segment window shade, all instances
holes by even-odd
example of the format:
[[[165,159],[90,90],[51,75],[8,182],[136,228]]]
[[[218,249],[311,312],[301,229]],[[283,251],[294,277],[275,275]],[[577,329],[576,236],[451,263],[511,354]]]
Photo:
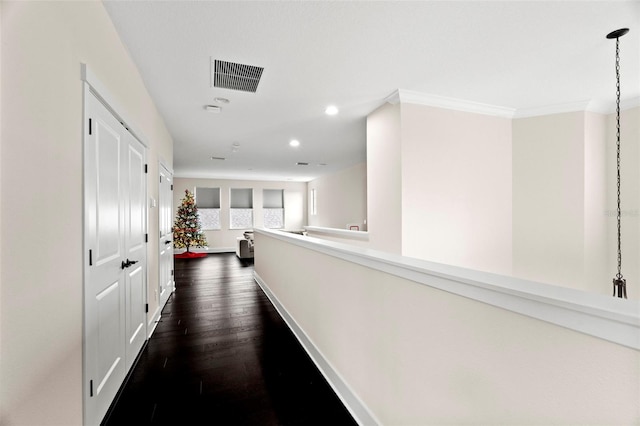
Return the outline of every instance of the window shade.
[[[198,208],[220,208],[220,188],[202,188],[196,187],[195,194],[196,204]]]
[[[263,208],[277,208],[279,209],[284,208],[283,197],[283,189],[263,189]]]
[[[238,208],[249,209],[253,208],[252,188],[231,188],[230,193],[230,208]]]

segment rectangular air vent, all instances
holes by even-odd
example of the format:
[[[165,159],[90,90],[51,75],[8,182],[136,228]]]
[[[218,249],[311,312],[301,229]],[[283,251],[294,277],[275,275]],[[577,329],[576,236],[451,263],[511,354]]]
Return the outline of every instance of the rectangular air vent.
[[[212,65],[213,71],[212,82],[214,87],[236,90],[255,93],[257,89],[264,68],[260,67],[224,61],[215,59]]]
[[[296,164],[299,166],[307,166],[310,164],[307,162],[297,162]]]

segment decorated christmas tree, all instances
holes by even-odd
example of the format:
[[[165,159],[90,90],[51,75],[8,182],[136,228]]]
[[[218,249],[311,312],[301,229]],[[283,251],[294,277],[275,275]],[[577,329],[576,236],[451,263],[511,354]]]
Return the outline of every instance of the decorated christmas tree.
[[[185,196],[182,200],[177,212],[173,229],[173,240],[175,248],[186,248],[186,252],[190,253],[190,247],[206,247],[207,243],[206,238],[201,229],[201,225],[197,207],[193,195],[189,190],[185,190]]]

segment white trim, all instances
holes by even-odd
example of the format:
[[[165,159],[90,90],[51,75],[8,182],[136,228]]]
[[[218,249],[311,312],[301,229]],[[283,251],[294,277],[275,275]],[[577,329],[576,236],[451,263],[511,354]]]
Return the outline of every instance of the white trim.
[[[441,96],[402,89],[398,89],[384,99],[385,102],[393,104],[404,103],[422,105],[465,112],[475,113],[506,118],[523,118],[582,111],[588,111],[603,114],[611,114],[615,112],[615,103],[590,100],[585,100],[533,107],[522,108],[518,109]],[[620,107],[621,111],[635,108],[640,106],[640,96],[628,99],[622,100]]]
[[[579,101],[552,105],[528,108],[521,108],[516,111],[514,118],[524,118],[565,113],[574,112],[582,112],[587,111],[602,114],[611,114],[615,112],[617,106],[612,102],[601,102],[593,100],[585,100]],[[640,97],[621,101],[620,109],[622,111],[634,108],[640,106]]]
[[[415,104],[460,111],[507,118],[513,118],[516,109],[511,108],[481,103],[465,100],[428,94],[401,89],[399,89],[386,98],[385,101],[392,104],[403,103]]]
[[[622,299],[500,275],[415,259],[340,243],[264,229],[256,229],[255,233],[278,239],[297,246],[312,250],[373,269],[381,271],[431,287],[544,321],[592,336],[635,349],[640,351],[640,301]]]
[[[375,425],[382,424],[371,412],[368,408],[357,396],[351,389],[339,373],[323,355],[304,331],[271,291],[265,281],[254,271],[254,278],[257,282],[308,354],[332,388],[359,425]]]
[[[161,319],[161,310],[159,306],[154,313],[152,317],[152,320],[148,322],[147,327],[149,331],[146,339],[150,339],[155,331],[156,328]]]
[[[304,226],[304,229],[309,232],[331,235],[344,238],[367,241],[369,240],[369,233],[365,231],[357,231],[344,229],[313,226]]]
[[[589,100],[583,100],[581,101],[536,107],[526,108],[521,108],[516,111],[513,118],[524,118],[573,112],[586,111],[589,106],[593,107],[595,113],[599,107],[594,103]]]
[[[89,85],[93,94],[122,122],[130,133],[131,133],[148,149],[150,145],[147,142],[148,139],[144,136],[143,132],[135,125],[131,117],[106,87],[96,76],[91,70],[87,64],[81,63],[81,79]]]

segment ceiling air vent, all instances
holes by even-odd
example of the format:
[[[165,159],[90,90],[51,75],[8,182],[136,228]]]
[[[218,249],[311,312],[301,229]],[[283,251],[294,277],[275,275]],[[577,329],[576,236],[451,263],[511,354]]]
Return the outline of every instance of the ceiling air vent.
[[[297,162],[296,165],[301,166],[307,166],[310,164],[307,162]]]
[[[236,90],[255,93],[257,89],[264,68],[260,67],[224,61],[218,60],[214,60],[212,81],[214,87]]]

